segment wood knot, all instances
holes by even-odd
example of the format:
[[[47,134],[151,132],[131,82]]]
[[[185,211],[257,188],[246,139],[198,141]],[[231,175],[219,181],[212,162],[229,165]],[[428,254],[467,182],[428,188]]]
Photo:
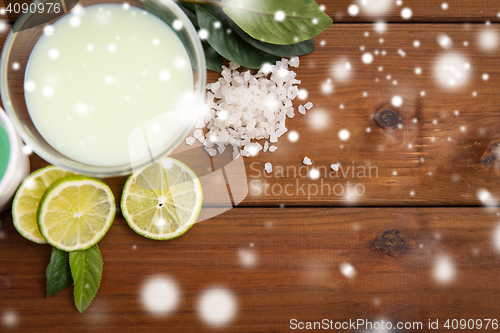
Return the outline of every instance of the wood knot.
[[[402,115],[400,111],[387,104],[384,104],[375,110],[373,114],[373,119],[378,126],[384,128],[384,129],[389,128],[395,128],[399,126],[399,125],[403,123],[403,119]]]
[[[389,230],[391,231],[386,231],[379,237],[373,242],[373,249],[389,255],[395,253],[401,252],[405,247],[405,243],[403,238],[397,230]]]
[[[500,169],[500,141],[493,141],[488,147],[484,153],[481,158],[481,163],[485,168],[492,169]]]

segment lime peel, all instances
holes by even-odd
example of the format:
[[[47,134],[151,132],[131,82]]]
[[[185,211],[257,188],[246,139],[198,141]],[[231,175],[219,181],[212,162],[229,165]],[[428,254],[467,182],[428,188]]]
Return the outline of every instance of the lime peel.
[[[113,222],[116,212],[115,199],[109,187],[103,182],[95,178],[79,175],[64,178],[51,185],[42,197],[38,211],[38,223],[41,234],[52,246],[64,251],[85,250],[98,243],[104,236]]]
[[[12,210],[13,224],[17,231],[24,237],[29,240],[39,244],[46,244],[47,242],[40,233],[37,221],[37,212],[41,198],[49,186],[56,181],[75,174],[58,167],[50,165],[34,172],[25,179],[17,191],[12,206]]]
[[[144,237],[157,240],[169,240],[182,236],[195,224],[201,210],[203,199],[201,184],[195,173],[183,163],[175,159],[167,157],[163,160],[135,173],[128,178],[123,190],[121,202],[122,215],[133,230]]]

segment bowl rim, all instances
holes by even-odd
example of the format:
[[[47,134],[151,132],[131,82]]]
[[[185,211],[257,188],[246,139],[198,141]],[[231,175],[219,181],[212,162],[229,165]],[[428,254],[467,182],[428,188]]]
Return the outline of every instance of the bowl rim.
[[[11,102],[8,84],[8,62],[12,48],[16,40],[14,27],[26,21],[30,13],[22,14],[15,23],[6,38],[2,51],[0,61],[0,94],[5,110],[11,121],[15,130],[21,139],[38,155],[49,163],[77,173],[101,177],[112,177],[128,175],[151,164],[155,161],[160,160],[172,152],[185,138],[192,128],[201,111],[205,95],[205,90],[207,77],[205,56],[201,41],[195,28],[183,10],[172,0],[153,0],[171,10],[176,17],[181,20],[188,36],[189,43],[193,44],[194,48],[193,67],[198,68],[197,72],[198,80],[193,86],[194,90],[192,104],[194,109],[192,126],[187,126],[170,145],[166,145],[152,154],[150,158],[146,158],[140,161],[116,166],[102,166],[90,165],[73,160],[61,153],[62,157],[57,156],[49,152],[35,141],[31,140],[30,136],[24,129],[16,114]],[[69,10],[66,14],[32,29],[40,29],[71,13]],[[88,5],[117,4],[117,2],[105,2]],[[42,3],[51,0],[41,0]],[[135,3],[143,3],[139,0]],[[144,10],[144,8],[136,7]]]
[[[3,176],[0,180],[0,196],[4,195],[8,186],[12,180],[17,179],[14,176],[17,171],[18,163],[23,156],[20,156],[23,154],[22,147],[20,140],[10,118],[7,115],[4,110],[0,106],[0,124],[6,132],[8,137],[9,143],[9,160],[7,168]]]

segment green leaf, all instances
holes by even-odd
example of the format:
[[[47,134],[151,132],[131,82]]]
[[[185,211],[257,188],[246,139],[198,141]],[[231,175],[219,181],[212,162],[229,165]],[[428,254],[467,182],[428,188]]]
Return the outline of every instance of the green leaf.
[[[222,57],[206,42],[201,42],[204,50],[207,68],[207,69],[219,72],[221,71],[222,61]],[[161,19],[166,23],[172,28],[171,24],[171,20],[161,8],[149,0],[143,0],[143,2],[147,11]],[[197,31],[199,27],[195,11],[195,5],[190,3],[183,3],[177,0],[176,4],[182,9],[193,25]],[[192,63],[194,59],[191,54],[189,54]]]
[[[239,36],[249,44],[265,52],[281,57],[290,58],[295,56],[299,56],[307,54],[314,52],[315,48],[315,43],[313,38],[299,43],[287,45],[282,45],[272,44],[260,41],[253,38],[243,31],[238,25],[233,22],[231,25],[233,30],[237,32]]]
[[[51,258],[46,270],[46,297],[48,298],[67,288],[71,284],[73,283],[69,262],[69,253],[58,249],[53,247],[51,255]]]
[[[236,33],[231,29],[230,22],[225,16],[220,7],[210,6],[196,6],[196,12],[200,28],[207,30],[209,34],[207,40],[216,52],[231,61],[243,66],[256,69],[261,67],[264,63],[276,63],[280,58],[268,53],[262,51],[250,45],[246,42]],[[220,22],[221,26],[217,28],[216,22]]]
[[[184,3],[180,1],[176,1],[176,3],[183,11],[190,20],[193,25],[196,29],[200,29],[199,28],[195,11],[195,5],[190,3]]]
[[[292,1],[274,0],[223,0],[224,11],[236,24],[253,38],[262,41],[273,44],[285,45],[298,43],[312,38],[322,32],[332,24],[331,18],[322,11],[314,0],[296,0]],[[285,14],[284,19],[280,21],[275,19],[275,14],[280,11]]]
[[[202,44],[204,51],[206,62],[207,69],[213,71],[220,72],[222,64],[223,59],[221,55],[220,55],[212,48],[208,42],[202,40]],[[196,5],[189,3],[184,3],[180,1],[176,1],[176,4],[181,8],[192,23],[196,30],[200,30],[198,23],[196,13],[195,11]]]
[[[86,250],[74,251],[69,254],[69,260],[71,269],[71,273],[74,281],[74,300],[77,308],[82,314],[89,305],[95,296],[100,285],[103,264],[101,255],[97,244]]]

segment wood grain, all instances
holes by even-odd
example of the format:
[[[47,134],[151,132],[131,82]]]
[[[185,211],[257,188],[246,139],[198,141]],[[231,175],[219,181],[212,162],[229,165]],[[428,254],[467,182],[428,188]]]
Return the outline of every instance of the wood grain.
[[[136,235],[119,216],[99,246],[104,260],[104,273],[97,297],[84,314],[79,314],[72,303],[71,287],[48,300],[44,295],[44,271],[50,256],[50,247],[32,243],[22,238],[14,229],[8,214],[3,214],[4,225],[0,230],[0,295],[0,317],[10,311],[15,314],[17,321],[13,331],[32,332],[49,332],[57,328],[64,330],[121,332],[144,331],[194,332],[213,331],[198,315],[197,305],[202,292],[213,287],[227,288],[234,295],[238,309],[233,321],[217,330],[223,332],[289,332],[289,322],[292,317],[304,322],[327,318],[336,321],[356,319],[426,322],[437,319],[443,324],[446,319],[459,318],[472,319],[499,318],[500,283],[498,279],[500,259],[498,232],[500,217],[482,208],[413,208],[409,209],[355,208],[237,208],[210,220],[197,224],[184,237],[168,242],[158,242]],[[170,278],[178,285],[181,295],[177,309],[170,315],[155,316],[147,312],[141,302],[141,288],[148,278],[159,275]],[[450,263],[454,272],[449,283],[440,283],[434,275],[440,259]],[[339,268],[345,263],[352,265],[356,276],[347,279]],[[255,259],[253,267],[241,264],[249,257]],[[401,238],[388,237],[383,241],[382,236],[387,233]],[[410,332],[427,330],[405,330]]]
[[[410,22],[408,23],[422,22],[426,23],[433,22],[474,22],[483,23],[486,21],[499,22],[500,3],[495,0],[485,0],[473,1],[469,0],[453,1],[429,0],[403,0],[401,5],[397,5],[397,1],[389,0],[372,0],[364,1],[340,0],[338,1],[316,1],[320,4],[325,4],[326,8],[325,12],[336,22],[372,22],[376,21],[395,22]],[[359,14],[354,16],[349,14],[348,8],[355,3],[359,8]],[[404,8],[409,8],[412,12],[411,19],[403,19],[401,12]],[[444,2],[448,5],[446,11],[441,7]],[[363,6],[363,2],[367,2],[369,5]]]
[[[486,26],[450,24],[389,24],[386,33],[378,34],[373,32],[373,24],[335,24],[317,38],[318,48],[313,54],[302,57],[302,66],[296,70],[302,82],[301,87],[309,92],[308,100],[316,106],[304,116],[299,115],[287,121],[288,128],[301,134],[298,142],[290,143],[283,135],[276,152],[245,159],[249,195],[241,205],[265,206],[292,205],[363,205],[370,206],[411,205],[480,205],[477,192],[486,188],[495,198],[500,198],[500,160],[497,149],[493,147],[500,139],[498,130],[500,123],[500,98],[497,89],[500,78],[500,61],[495,50],[486,52],[478,42],[481,32],[490,31],[500,37],[500,31],[496,25]],[[451,53],[461,53],[471,66],[470,78],[462,88],[457,90],[442,89],[436,81],[433,71],[438,56]],[[394,95],[403,97],[403,105],[397,110],[403,120],[400,129],[380,128],[373,119],[374,110],[389,106]],[[310,180],[306,175],[307,171],[301,162],[306,155],[314,161],[313,167],[320,168],[321,176],[319,180]],[[343,81],[334,75],[332,68],[346,62],[351,64],[350,79]],[[124,182],[124,177],[106,180],[119,199]],[[439,36],[448,36],[452,43],[451,49],[443,49],[438,43]],[[262,168],[267,161],[275,166],[275,172],[267,179]],[[320,91],[327,80],[331,80],[334,92],[326,95]],[[350,131],[350,139],[343,143],[337,136],[342,128]],[[368,66],[360,60],[367,51],[375,57]],[[31,169],[35,170],[47,163],[33,157]],[[341,163],[342,171],[332,174],[329,166],[333,163]],[[218,196],[207,196],[206,205],[218,205]],[[218,73],[209,72],[208,82],[217,80]],[[421,68],[422,75],[415,75],[416,68]],[[421,42],[419,47],[412,46],[415,40]],[[488,74],[489,80],[483,81],[482,74]],[[305,101],[295,100],[295,106]],[[368,171],[371,166],[373,172],[371,178]],[[356,193],[364,195],[352,195],[357,184]],[[4,41],[5,35],[1,35],[0,44]]]
[[[495,22],[499,22],[500,4],[497,0],[478,0],[474,1],[470,0],[449,1],[435,0],[406,0],[402,1],[402,5],[397,5],[395,0],[368,0],[369,6],[363,6],[361,0],[353,0],[321,1],[317,0],[318,4],[325,5],[325,11],[334,21],[339,23],[352,22],[372,22],[381,20],[387,22],[408,22],[412,23],[421,22],[476,22],[483,23],[487,21]],[[409,8],[413,11],[410,19],[406,20],[402,18],[401,14],[402,8]],[[359,14],[354,16],[349,14],[348,7],[354,4],[360,8]],[[0,8],[5,7],[6,1],[0,0]],[[441,8],[443,3],[447,3],[448,7],[445,11]],[[20,15],[13,15],[13,20]]]
[[[477,191],[484,187],[496,197],[500,197],[498,153],[497,148],[494,162],[483,166],[485,153],[500,139],[500,121],[498,85],[500,79],[497,52],[485,53],[476,42],[478,36],[486,27],[473,26],[420,24],[416,25],[390,25],[385,34],[364,36],[370,25],[335,25],[317,39],[325,39],[327,44],[311,55],[302,57],[302,66],[296,71],[303,82],[300,87],[307,90],[315,107],[304,116],[299,114],[287,122],[287,127],[298,132],[300,136],[299,142],[290,143],[285,136],[281,138],[276,152],[247,159],[247,176],[262,188],[251,190],[245,204],[257,205],[263,202],[290,205],[340,205],[347,204],[370,205],[478,205]],[[434,70],[439,57],[459,54],[464,57],[463,65],[470,64],[469,78],[459,90],[444,89],[437,80]],[[346,186],[349,179],[352,184],[362,184],[366,190],[364,196],[348,198],[344,195],[321,194],[321,182]],[[379,108],[393,109],[401,119],[401,129],[381,128],[373,118]],[[314,161],[313,167],[320,168],[321,178],[315,181],[298,175],[304,155]],[[275,195],[271,192],[274,185],[278,194],[288,184],[295,184],[291,189],[313,184],[311,194]],[[329,165],[339,162],[346,172],[349,166],[356,166],[356,174],[324,176],[326,171],[331,172]],[[333,72],[336,66],[341,66],[348,61],[351,67],[351,78],[342,82]],[[360,167],[377,167],[379,176],[365,177],[357,174]],[[443,49],[437,42],[441,35],[449,36],[453,44],[452,49]],[[265,162],[271,162],[275,169],[272,178],[266,179],[262,172]],[[277,166],[297,169],[297,176],[291,171],[283,176],[277,172]],[[364,64],[361,57],[367,52],[372,53],[374,61],[370,64]],[[398,108],[391,106],[393,96],[400,96],[404,103]],[[330,79],[334,92],[324,94],[321,88]],[[350,137],[346,142],[339,139],[339,132],[344,129],[350,131]],[[412,46],[415,39],[421,43],[419,47]],[[481,79],[484,73],[488,74],[488,81]],[[265,195],[264,181],[269,184]],[[320,194],[313,195],[316,185]],[[415,73],[417,68],[421,69],[420,76]],[[497,26],[491,28],[497,33]]]
[[[479,205],[478,190],[487,189],[493,197],[500,198],[498,149],[500,120],[498,87],[500,78],[498,51],[485,52],[478,42],[481,31],[490,30],[498,35],[500,4],[497,0],[448,1],[449,9],[441,10],[442,0],[404,0],[402,7],[394,5],[384,16],[369,16],[363,8],[358,16],[347,15],[347,9],[355,0],[324,1],[326,11],[336,23],[317,38],[317,52],[301,58],[298,77],[309,94],[308,100],[316,106],[304,116],[298,115],[286,123],[289,129],[299,132],[299,142],[292,143],[282,136],[278,151],[245,160],[249,194],[241,206],[275,206],[283,204],[286,208],[239,207],[197,224],[184,237],[164,243],[146,239],[134,233],[120,215],[99,245],[104,259],[104,274],[98,294],[85,314],[79,314],[73,304],[71,287],[49,299],[45,299],[45,269],[50,256],[50,247],[31,243],[20,236],[14,229],[8,211],[0,216],[0,331],[33,332],[76,331],[135,332],[139,331],[166,332],[290,332],[290,320],[307,321],[359,319],[422,322],[439,319],[441,333],[446,319],[500,319],[499,246],[499,209],[463,207],[453,208],[296,208],[288,206],[333,206],[354,205],[377,206],[456,206]],[[157,316],[146,311],[141,301],[141,291],[147,279],[156,276],[168,277],[177,284],[181,293],[179,304],[173,313]],[[228,325],[209,327],[199,316],[198,303],[203,292],[214,287],[226,288],[237,300],[237,314]],[[461,90],[444,90],[437,84],[432,71],[437,56],[450,52],[462,53],[471,65],[471,77]],[[363,184],[366,193],[359,197],[331,194],[308,194],[306,189],[321,189],[322,181],[331,185]],[[374,112],[392,108],[395,116],[382,119],[402,121],[402,129],[383,128],[374,122]],[[318,180],[312,180],[299,173],[304,155],[310,157],[323,174]],[[206,194],[202,215],[209,216],[220,213],[220,197]],[[351,79],[342,81],[332,73],[332,67],[340,60],[351,63]],[[351,174],[352,166],[377,167],[378,175],[366,178]],[[341,163],[345,176],[324,176],[324,168],[335,162]],[[125,177],[105,179],[119,200]],[[376,33],[374,24],[362,24],[381,20],[389,23],[385,34]],[[453,47],[444,50],[437,42],[439,35],[449,35]],[[341,264],[351,264],[356,274],[350,279],[341,273]],[[32,172],[48,164],[33,154],[31,161]],[[220,186],[217,179],[205,179],[205,194]],[[274,172],[271,178],[261,172],[265,162],[273,162]],[[412,8],[413,16],[407,22],[399,14],[403,7]],[[365,51],[372,53],[375,59],[368,66],[360,60]],[[397,109],[390,105],[394,95],[403,97],[403,105]],[[415,24],[435,22],[457,23],[487,21],[494,24]],[[342,142],[337,135],[342,128],[350,131],[350,139]],[[332,79],[333,93],[322,93],[322,84]],[[290,176],[278,177],[276,172],[281,165]],[[448,272],[454,272],[447,283],[437,281]],[[272,195],[281,189],[295,190],[293,194]],[[219,75],[210,71],[207,81],[214,82]],[[0,34],[0,47],[5,42],[5,32]],[[414,40],[420,41],[420,47],[413,47]],[[423,69],[420,75],[415,74],[416,67]],[[485,72],[490,78],[482,81]]]

